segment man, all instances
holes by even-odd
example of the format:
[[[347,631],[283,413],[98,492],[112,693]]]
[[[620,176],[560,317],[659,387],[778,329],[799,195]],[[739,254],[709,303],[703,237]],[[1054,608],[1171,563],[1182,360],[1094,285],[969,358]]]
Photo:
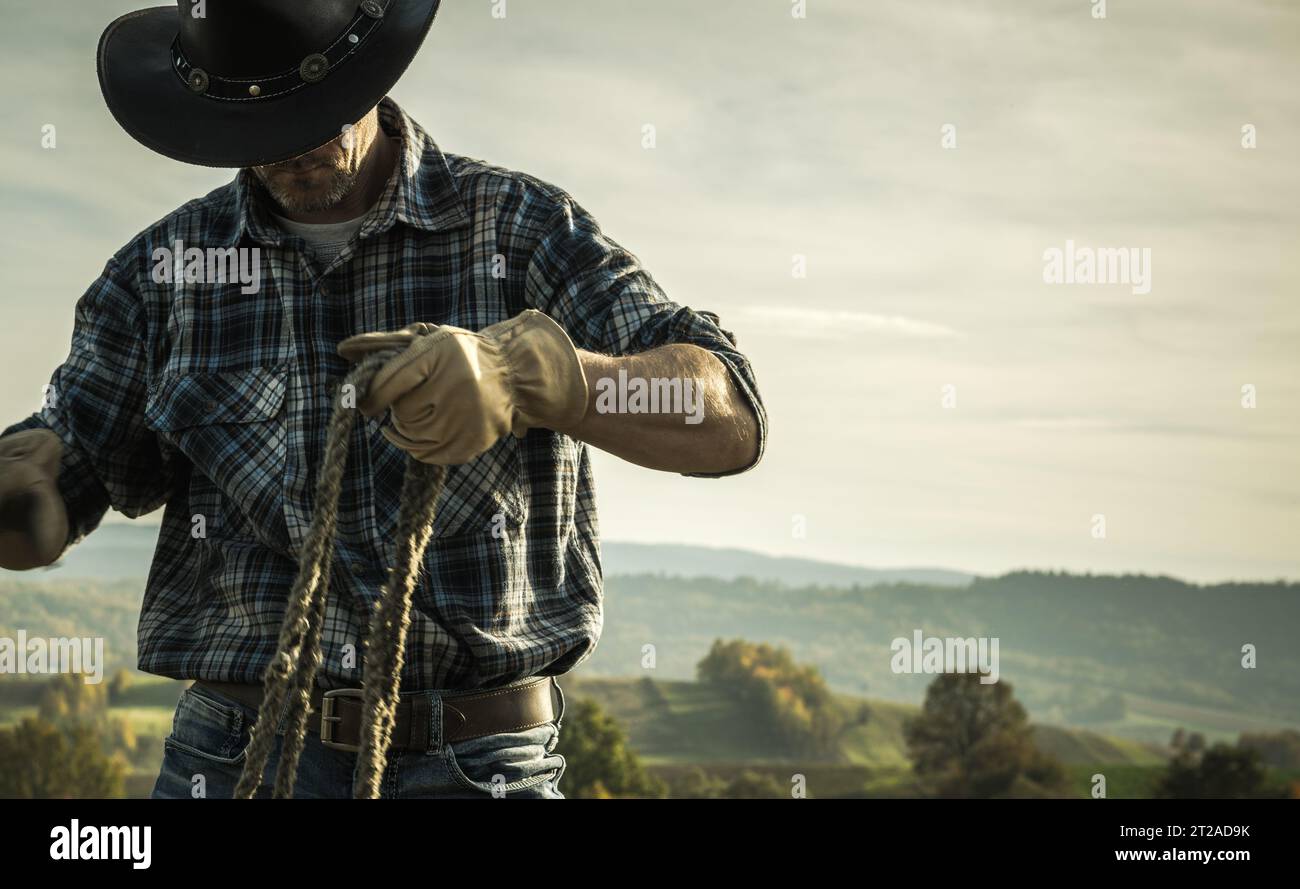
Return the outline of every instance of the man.
[[[349,797],[358,739],[358,687],[368,617],[397,546],[391,535],[407,456],[450,467],[415,600],[401,681],[402,703],[382,795],[396,797],[475,795],[558,797],[564,759],[555,752],[563,703],[552,682],[591,654],[602,628],[601,574],[588,444],[652,469],[719,477],[752,468],[762,455],[766,420],[750,366],[716,316],[676,305],[565,191],[534,178],[443,152],[387,95],[416,52],[437,11],[438,0],[253,0],[206,5],[181,0],[177,7],[134,12],[109,25],[98,48],[101,89],[117,121],[145,146],[182,162],[243,168],[233,182],[170,213],[118,251],[78,304],[70,355],[53,374],[47,406],[0,437],[0,565],[17,569],[47,565],[96,526],[109,507],[134,518],[167,505],[138,628],[140,669],[195,682],[178,706],[155,797],[230,796],[238,777],[306,529],[337,383],[350,364],[379,349],[398,348],[356,404],[368,419],[355,427],[340,502],[334,565],[322,634],[322,675],[295,795]]]

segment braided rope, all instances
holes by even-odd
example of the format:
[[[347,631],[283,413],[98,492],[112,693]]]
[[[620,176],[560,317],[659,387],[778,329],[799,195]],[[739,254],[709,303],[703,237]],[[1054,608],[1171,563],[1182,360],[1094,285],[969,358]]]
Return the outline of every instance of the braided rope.
[[[290,591],[274,657],[264,676],[264,694],[234,797],[251,799],[260,785],[282,715],[286,728],[273,791],[274,798],[291,798],[310,713],[311,694],[322,662],[321,635],[329,586],[339,499],[357,408],[345,406],[337,396],[330,421],[323,462],[316,488],[314,513],[300,554],[299,569]],[[400,550],[371,616],[363,663],[363,714],[359,773],[353,789],[356,798],[377,798],[395,723],[405,643],[409,629],[412,597],[434,521],[436,504],[445,478],[445,467],[425,464],[408,457],[395,532]],[[367,356],[346,375],[342,386],[352,385],[356,394],[365,392],[375,374],[399,350],[388,350]]]
[[[445,475],[445,467],[408,459],[403,485],[396,531],[399,553],[373,614],[366,647],[363,677],[363,716],[358,775],[354,783],[354,798],[378,798],[380,784],[395,725],[406,639],[410,623],[411,602],[423,555],[431,535],[435,508]]]

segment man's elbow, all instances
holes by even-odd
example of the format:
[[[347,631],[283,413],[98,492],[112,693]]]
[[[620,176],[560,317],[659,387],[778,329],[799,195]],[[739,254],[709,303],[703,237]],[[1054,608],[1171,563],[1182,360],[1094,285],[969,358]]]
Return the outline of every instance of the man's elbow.
[[[740,408],[730,423],[722,425],[717,435],[710,461],[712,465],[700,471],[722,475],[739,473],[752,468],[759,462],[762,452],[759,423],[748,405]]]
[[[738,432],[734,439],[732,450],[733,459],[729,471],[738,472],[750,469],[757,465],[761,457],[760,437],[758,424],[750,412],[746,409],[744,421],[739,426]]]

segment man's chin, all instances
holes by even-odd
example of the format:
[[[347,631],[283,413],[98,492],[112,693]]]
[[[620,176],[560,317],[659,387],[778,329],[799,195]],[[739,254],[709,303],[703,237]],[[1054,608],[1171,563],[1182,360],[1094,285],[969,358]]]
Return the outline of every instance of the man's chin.
[[[348,193],[347,187],[330,179],[326,179],[308,188],[297,184],[288,185],[274,181],[267,184],[267,188],[273,198],[282,209],[291,212],[313,213],[330,209],[342,201]]]
[[[311,212],[328,208],[329,198],[338,192],[338,176],[324,165],[299,170],[276,167],[252,167],[252,172],[264,189],[281,208],[288,211]]]
[[[338,202],[328,193],[323,194],[310,191],[284,190],[273,190],[272,195],[283,210],[293,212],[316,212],[328,209]]]

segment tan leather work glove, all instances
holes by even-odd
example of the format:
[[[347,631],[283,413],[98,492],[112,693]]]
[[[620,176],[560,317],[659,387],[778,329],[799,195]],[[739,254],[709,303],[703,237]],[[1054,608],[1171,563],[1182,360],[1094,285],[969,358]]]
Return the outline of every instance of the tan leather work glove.
[[[46,566],[56,561],[64,550],[68,534],[68,522],[65,505],[56,485],[63,447],[58,435],[47,429],[30,429],[0,437],[0,566],[10,570],[24,570]]]
[[[338,354],[355,363],[376,351],[398,347],[404,350],[380,368],[357,406],[370,418],[391,407],[392,425],[382,431],[390,441],[423,462],[446,465],[466,463],[493,446],[508,431],[521,438],[532,428],[541,427],[563,432],[576,426],[586,414],[588,389],[576,349],[562,327],[542,312],[532,309],[476,333],[456,327],[417,323],[398,331],[362,334],[346,339],[338,345]]]

